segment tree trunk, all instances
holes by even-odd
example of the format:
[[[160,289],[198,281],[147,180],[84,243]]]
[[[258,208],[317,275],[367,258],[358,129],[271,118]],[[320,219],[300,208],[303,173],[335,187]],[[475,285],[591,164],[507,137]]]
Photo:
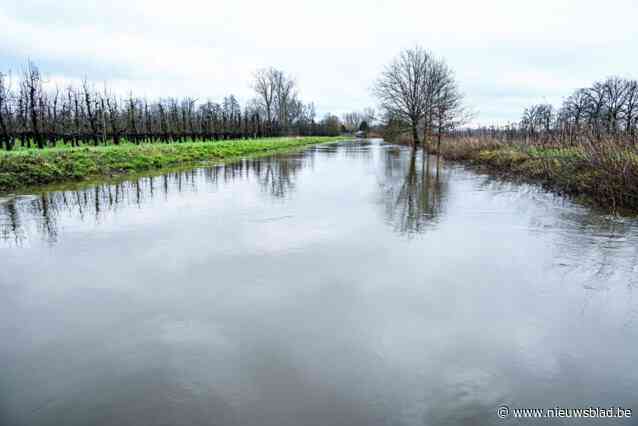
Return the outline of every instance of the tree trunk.
[[[420,144],[419,143],[418,132],[416,123],[413,122],[412,127],[412,132],[413,146],[416,147]]]
[[[2,138],[1,142],[3,143],[5,148],[7,151],[11,150],[11,136],[10,136],[5,123],[2,115],[0,111],[0,129],[2,132]]]

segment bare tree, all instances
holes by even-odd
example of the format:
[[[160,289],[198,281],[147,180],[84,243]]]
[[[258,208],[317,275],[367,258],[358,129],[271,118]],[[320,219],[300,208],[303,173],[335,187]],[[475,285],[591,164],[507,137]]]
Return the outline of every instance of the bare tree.
[[[425,118],[428,107],[428,79],[430,64],[434,61],[431,54],[419,46],[402,51],[383,71],[375,83],[373,91],[380,102],[381,107],[389,115],[409,123],[411,129],[413,145],[419,145],[418,127],[421,121]]]
[[[44,148],[44,139],[41,132],[40,113],[40,102],[43,90],[42,89],[42,84],[41,75],[37,67],[31,62],[29,62],[24,73],[23,87],[23,91],[26,96],[26,110],[27,110],[31,128],[31,133],[38,146],[40,149]]]
[[[277,75],[278,71],[271,67],[272,68],[261,69],[256,72],[255,76],[255,80],[253,84],[253,88],[257,94],[266,114],[266,124],[268,127],[267,131],[268,133],[272,131],[273,121],[273,112],[277,87]]]
[[[617,132],[619,119],[625,104],[625,98],[629,87],[623,79],[616,77],[611,77],[604,82],[602,87],[603,89],[606,114],[607,129],[609,133],[614,134]]]
[[[364,121],[364,117],[363,114],[356,111],[347,113],[342,116],[342,123],[348,132],[353,133],[357,131],[362,121]]]
[[[363,108],[363,119],[369,126],[373,125],[376,119],[376,112],[374,108],[367,107],[369,108]]]
[[[10,87],[6,75],[0,72],[0,144],[4,145],[5,149],[9,151],[12,147],[11,140],[12,137],[10,133],[11,120],[10,101]]]
[[[414,147],[419,144],[419,130],[423,130],[424,137],[427,141],[436,123],[439,138],[444,131],[452,127],[460,119],[462,97],[458,89],[453,73],[443,60],[435,58],[432,54],[421,47],[417,47],[403,51],[386,67],[376,82],[373,91],[380,102],[381,107],[387,120],[392,120],[394,126],[400,126],[403,122],[409,126]]]
[[[109,94],[105,89],[106,111],[108,114],[108,119],[110,127],[112,137],[114,145],[119,145],[121,137],[121,131],[119,123],[119,111],[117,98],[113,95]]]
[[[275,70],[275,76],[276,88],[275,97],[277,109],[278,121],[282,128],[286,133],[289,129],[289,125],[291,120],[290,113],[293,105],[296,101],[296,84],[293,78],[288,76],[283,71]]]
[[[588,105],[587,112],[589,125],[597,136],[600,136],[601,132],[601,127],[602,115],[604,111],[605,101],[605,90],[603,84],[599,82],[595,82],[592,87],[587,90]]]
[[[571,140],[573,140],[575,136],[580,130],[584,116],[585,116],[588,104],[588,98],[586,89],[579,89],[566,99],[563,104],[561,115],[566,122],[567,128]]]
[[[83,95],[84,102],[89,125],[91,130],[91,135],[94,145],[98,146],[98,133],[97,100],[97,96],[93,94],[93,90],[89,86],[88,81],[85,79],[82,85]]]
[[[626,83],[627,85],[626,102],[624,108],[625,132],[632,137],[635,137],[636,127],[638,120],[638,81],[633,80]]]

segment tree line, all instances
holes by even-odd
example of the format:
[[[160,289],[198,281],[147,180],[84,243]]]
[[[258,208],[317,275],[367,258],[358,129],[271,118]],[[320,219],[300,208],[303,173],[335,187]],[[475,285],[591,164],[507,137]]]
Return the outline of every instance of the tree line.
[[[0,73],[0,146],[6,150],[11,150],[18,146],[24,148],[46,148],[61,144],[73,146],[119,144],[124,141],[136,144],[145,143],[162,143],[268,137],[290,135],[337,135],[341,130],[340,120],[332,114],[317,121],[314,103],[303,103],[299,98],[297,82],[283,71],[272,68],[257,70],[252,85],[256,96],[243,106],[234,95],[225,96],[222,102],[200,101],[191,97],[177,98],[170,97],[151,101],[130,92],[128,96],[119,96],[105,87],[99,90],[85,79],[79,86],[71,85],[61,88],[47,82],[36,65],[30,61],[15,83],[9,73]]]
[[[532,105],[524,110],[520,122],[505,125],[462,130],[456,133],[462,135],[496,137],[511,140],[526,140],[534,142],[545,142],[576,143],[578,138],[584,135],[594,140],[606,139],[620,141],[627,141],[638,145],[638,80],[617,77],[610,77],[602,81],[595,82],[589,87],[576,89],[571,95],[564,99],[560,107],[556,108],[551,104],[545,103]]]
[[[592,134],[597,137],[606,136],[627,136],[635,140],[638,127],[638,81],[617,77],[610,77],[603,81],[596,82],[590,87],[578,89],[571,95],[564,100],[560,108],[556,109],[550,104],[544,104],[532,105],[524,111],[520,125],[522,129],[529,138],[555,137],[572,140],[584,131]]]

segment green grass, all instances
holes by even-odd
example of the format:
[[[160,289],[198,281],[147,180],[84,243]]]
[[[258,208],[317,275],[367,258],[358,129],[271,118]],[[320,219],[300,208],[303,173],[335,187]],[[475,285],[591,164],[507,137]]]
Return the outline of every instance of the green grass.
[[[171,144],[127,144],[81,148],[64,147],[46,148],[41,150],[33,149],[25,149],[0,153],[0,194],[22,188],[89,179],[103,176],[108,177],[120,174],[139,172],[211,161],[217,161],[252,154],[339,140],[339,137],[300,137],[298,138],[273,138],[244,140],[175,143]]]
[[[576,147],[562,148],[552,148],[532,147],[525,150],[530,157],[535,158],[582,158],[583,153],[582,149]]]

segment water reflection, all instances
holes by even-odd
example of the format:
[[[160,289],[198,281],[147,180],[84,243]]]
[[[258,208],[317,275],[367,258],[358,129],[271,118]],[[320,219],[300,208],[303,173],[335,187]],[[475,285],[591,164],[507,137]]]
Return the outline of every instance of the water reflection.
[[[252,158],[229,164],[163,174],[159,176],[142,177],[111,184],[100,184],[77,190],[68,190],[45,192],[39,195],[11,197],[0,202],[0,237],[5,244],[23,244],[29,235],[37,234],[50,243],[58,242],[61,215],[73,217],[82,221],[92,220],[99,224],[104,217],[112,214],[122,208],[133,206],[141,207],[152,202],[159,196],[168,201],[170,196],[188,192],[195,193],[203,187],[207,190],[218,188],[220,184],[227,185],[240,180],[256,183],[263,193],[273,199],[283,199],[290,196],[295,188],[295,177],[299,170],[312,163],[315,150],[310,150],[302,156],[291,154],[262,158]],[[31,233],[28,228],[32,223],[35,228]]]
[[[10,198],[1,202],[0,287],[0,418],[1,426],[88,425],[327,425],[342,426],[504,424],[496,415],[496,406],[555,407],[620,406],[637,409],[638,307],[635,291],[638,227],[636,220],[608,217],[531,186],[502,182],[410,149],[374,142],[321,145],[301,152],[70,190]]]
[[[409,235],[421,233],[434,226],[444,212],[447,187],[447,176],[441,172],[440,159],[414,150],[408,155],[402,155],[401,150],[393,149],[386,150],[385,175],[381,186],[383,191],[386,219],[399,233]]]

